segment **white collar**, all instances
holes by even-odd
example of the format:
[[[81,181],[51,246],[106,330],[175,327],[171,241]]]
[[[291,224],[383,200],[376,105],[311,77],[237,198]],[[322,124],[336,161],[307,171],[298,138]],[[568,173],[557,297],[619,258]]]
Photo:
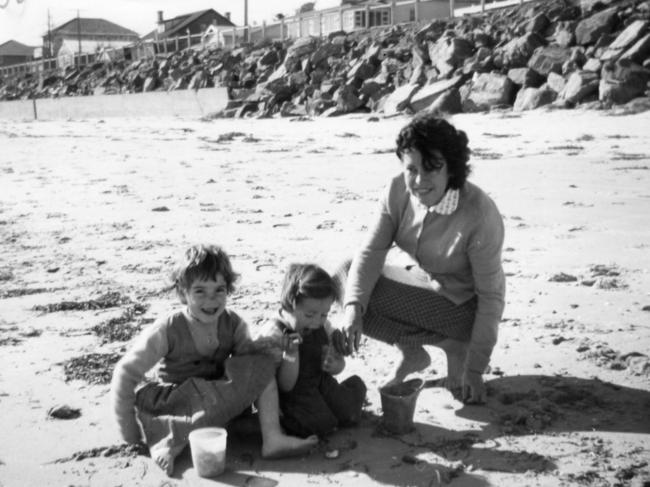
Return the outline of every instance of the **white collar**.
[[[432,213],[437,213],[443,215],[450,215],[457,209],[459,201],[459,195],[460,191],[457,189],[448,189],[438,204],[429,207],[425,207],[425,206],[418,202],[421,207],[425,208],[427,212]]]

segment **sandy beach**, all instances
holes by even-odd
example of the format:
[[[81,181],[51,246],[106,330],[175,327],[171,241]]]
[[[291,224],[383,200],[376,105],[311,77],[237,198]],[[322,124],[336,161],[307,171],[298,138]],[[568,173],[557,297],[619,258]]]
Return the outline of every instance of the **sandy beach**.
[[[636,114],[578,109],[570,111],[500,112],[454,115],[453,124],[467,132],[473,152],[471,180],[487,191],[496,202],[505,220],[506,240],[503,256],[507,280],[506,308],[487,380],[489,396],[486,406],[464,406],[434,382],[447,371],[442,352],[430,347],[432,366],[419,376],[427,381],[416,406],[414,432],[396,437],[383,431],[379,388],[399,358],[391,346],[367,339],[341,376],[359,374],[370,386],[361,426],[339,431],[308,456],[284,460],[262,460],[257,436],[229,438],[227,472],[216,479],[199,479],[186,452],[180,457],[174,477],[168,479],[145,453],[122,445],[109,411],[107,379],[134,333],[179,304],[166,279],[178,252],[193,242],[221,243],[243,276],[229,306],[247,319],[253,331],[276,310],[281,277],[289,262],[314,260],[330,270],[353,253],[369,223],[384,183],[400,169],[393,151],[395,135],[408,119],[357,115],[323,119],[199,120],[157,118],[15,122],[0,120],[0,428],[0,486],[266,486],[283,485],[348,486],[650,486],[650,112]]]

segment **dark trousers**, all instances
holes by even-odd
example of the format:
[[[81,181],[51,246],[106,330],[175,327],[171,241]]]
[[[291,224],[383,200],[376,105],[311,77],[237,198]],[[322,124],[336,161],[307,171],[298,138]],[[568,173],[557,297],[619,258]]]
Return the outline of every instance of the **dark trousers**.
[[[367,389],[362,379],[356,375],[348,378],[340,383],[329,374],[323,372],[317,387],[295,390],[281,395],[282,417],[281,423],[287,432],[296,436],[305,437],[315,434],[319,436],[324,436],[334,431],[340,426],[348,426],[358,423]]]

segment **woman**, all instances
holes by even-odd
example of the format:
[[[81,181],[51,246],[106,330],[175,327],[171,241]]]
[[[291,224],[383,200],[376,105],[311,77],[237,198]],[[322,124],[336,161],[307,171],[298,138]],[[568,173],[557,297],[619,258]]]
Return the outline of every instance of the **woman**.
[[[390,180],[380,205],[380,211],[371,227],[369,235],[352,262],[346,284],[344,299],[344,338],[336,346],[348,353],[358,350],[362,333],[398,347],[404,357],[389,384],[401,382],[408,374],[423,370],[430,365],[430,357],[422,345],[435,345],[446,352],[448,370],[446,386],[466,402],[483,403],[486,395],[482,376],[497,340],[497,330],[504,308],[505,280],[501,262],[501,253],[504,235],[503,219],[494,203],[480,188],[465,180],[470,171],[467,135],[431,113],[414,117],[398,134],[396,153],[401,162],[401,173]],[[408,254],[413,262],[400,268],[385,266],[386,256],[394,244]]]

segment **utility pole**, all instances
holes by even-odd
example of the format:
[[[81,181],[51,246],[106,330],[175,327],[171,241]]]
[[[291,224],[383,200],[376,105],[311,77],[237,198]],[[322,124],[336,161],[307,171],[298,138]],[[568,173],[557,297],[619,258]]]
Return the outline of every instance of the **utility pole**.
[[[245,26],[244,35],[244,41],[248,43],[249,37],[248,16],[248,0],[244,0],[244,28]]]
[[[50,11],[48,8],[47,15],[47,34],[47,55],[50,57],[54,57],[53,49],[52,46],[51,25],[51,20]]]
[[[77,66],[81,68],[81,56],[82,52],[81,41],[81,32],[80,19],[79,10],[77,10],[77,25],[78,47],[78,55]]]

